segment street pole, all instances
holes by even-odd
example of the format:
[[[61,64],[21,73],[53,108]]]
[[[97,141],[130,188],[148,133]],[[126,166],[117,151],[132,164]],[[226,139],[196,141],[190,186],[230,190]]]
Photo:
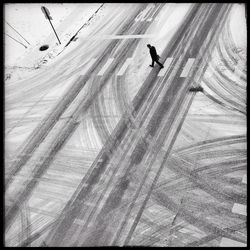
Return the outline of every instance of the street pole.
[[[54,28],[49,18],[48,19],[54,31],[57,38],[59,42],[60,45],[61,43]]]
[[[19,34],[19,36],[21,36],[30,46],[30,44],[18,31],[13,27],[5,20],[5,21],[15,32]]]
[[[26,48],[28,47],[26,46],[22,43],[19,41],[15,39],[9,35],[5,33],[3,33],[12,39]]]
[[[46,16],[46,17],[49,21],[56,36],[59,42],[60,45],[61,43],[58,36],[57,35],[57,34],[50,20],[51,19],[52,19],[50,15],[50,13],[48,13],[49,11],[46,7],[42,6],[41,8],[44,13]]]

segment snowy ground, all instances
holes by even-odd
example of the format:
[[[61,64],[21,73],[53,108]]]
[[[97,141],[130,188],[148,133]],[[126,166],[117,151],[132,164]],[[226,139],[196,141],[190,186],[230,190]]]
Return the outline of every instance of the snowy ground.
[[[37,67],[30,76],[27,68],[22,72],[17,68],[6,82],[6,146],[7,152],[6,161],[14,158],[16,148],[25,142],[25,138],[37,127],[63,95],[69,93],[75,80],[70,77],[79,75],[92,57],[99,56],[108,41],[104,39],[100,47],[100,40],[95,41],[94,34],[111,36],[115,36],[123,16],[111,15],[115,8],[122,9],[122,5],[112,8],[112,4],[104,4],[89,24],[83,27],[69,47],[63,48],[69,40],[93,15],[102,4],[68,4],[46,5],[52,16],[55,27],[63,44],[59,47],[48,22],[44,17],[39,4],[34,10],[48,29],[40,38],[37,28],[30,22],[28,28],[21,24],[21,8],[28,8],[23,4],[16,12],[20,9],[19,22],[11,13],[15,10],[14,5],[6,5],[10,9],[8,13],[14,20],[8,19],[24,36],[33,45],[26,49],[21,45],[6,38],[5,43],[8,60],[5,65],[9,70],[13,67]],[[224,185],[218,190],[229,191],[235,187],[229,182],[228,186],[224,184],[227,176],[216,175],[217,171],[223,171],[217,161],[227,156],[226,167],[230,162],[231,158],[243,161],[245,156],[245,143],[235,143],[235,138],[241,142],[245,137],[246,131],[245,100],[246,43],[246,24],[243,4],[235,4],[231,12],[227,28],[222,34],[218,44],[212,53],[212,59],[200,83],[207,96],[197,92],[170,156],[169,164],[170,168],[163,172],[158,185],[165,184],[167,193],[172,179],[179,181],[179,188],[173,189],[173,199],[179,205],[179,198],[185,197],[185,207],[195,209],[194,215],[201,214],[201,218],[215,214],[213,210],[223,211],[225,203],[215,204],[213,209],[205,209],[202,215],[198,205],[204,200],[203,191],[198,189],[189,192],[188,186],[196,186],[186,176],[191,167],[200,171],[206,166],[207,161],[216,165],[210,169],[206,167],[211,172],[202,171],[198,184],[202,187],[204,179],[213,179],[213,185]],[[134,51],[134,64],[129,67],[122,84],[110,81],[97,98],[89,111],[80,115],[78,120],[81,124],[72,135],[58,154],[48,170],[41,178],[27,205],[31,207],[31,231],[35,232],[52,220],[54,215],[59,213],[94,160],[121,117],[124,104],[129,104],[148,75],[150,59],[146,45],[149,42],[155,45],[160,55],[180,24],[182,19],[188,10],[190,4],[166,4],[161,10],[158,21],[152,23],[146,33],[155,35],[149,39],[142,39]],[[162,243],[155,243],[166,247],[166,226],[162,218],[172,219],[173,213],[165,214],[169,207],[162,209],[152,198],[144,212],[145,220],[152,217],[152,224],[158,218],[163,229],[150,227],[142,222],[137,228],[143,227],[136,235],[133,245],[146,245],[152,235],[159,233]],[[26,171],[31,171],[39,159],[54,141],[58,132],[65,127],[64,118],[70,115],[66,112],[53,130],[22,172],[8,191],[11,194],[19,191],[28,175]],[[189,223],[181,221],[181,229],[174,229],[181,234],[177,237],[173,234],[169,241],[175,246],[187,244],[186,240],[192,239],[184,233],[193,234],[198,228],[190,228]],[[7,238],[10,245],[19,245],[20,227],[14,223]],[[182,161],[179,165],[184,173],[182,179],[175,172],[174,161]],[[239,180],[245,172],[243,168],[228,174]],[[89,98],[88,93],[95,89],[87,88],[81,95],[82,100]],[[50,50],[40,52],[39,47],[44,44],[50,44]],[[25,30],[37,32],[37,37],[25,36]],[[220,219],[215,220],[216,224],[231,219],[220,214]],[[208,245],[218,246],[220,238]],[[237,63],[232,62],[228,55],[237,58]],[[208,237],[202,232],[197,238]],[[79,102],[77,98],[69,111]],[[109,133],[101,135],[102,129]],[[32,19],[27,18],[26,25]],[[226,139],[218,142],[218,138]],[[82,15],[84,9],[87,15]],[[91,80],[86,86],[91,86]],[[27,77],[27,81],[20,80]],[[211,150],[218,150],[217,154]],[[205,201],[204,207],[208,207]],[[157,194],[161,194],[158,189]]]
[[[4,26],[5,66],[5,79],[13,81],[25,78],[32,72],[37,71],[41,65],[46,63],[59,54],[74,35],[81,29],[83,25],[87,25],[94,20],[93,17],[96,11],[101,11],[102,4],[95,3],[93,4],[6,4],[5,7]],[[59,43],[48,20],[45,17],[41,9],[41,6],[48,8],[52,17],[52,23],[58,35],[61,45]],[[39,48],[43,45],[49,45],[49,49],[40,52]]]
[[[67,53],[70,49],[65,50],[65,46],[78,31],[81,33],[92,24],[106,6],[105,5],[96,3],[97,4],[5,4],[4,39],[5,71],[5,81],[12,81],[21,80],[28,77],[31,73],[35,73],[42,65],[47,64],[53,59],[62,52]],[[162,11],[161,14],[167,16],[167,22],[157,22],[155,27],[152,27],[148,32],[158,30],[154,40],[152,40],[157,47],[160,53],[163,46],[162,40],[169,40],[177,25],[176,17],[179,21],[187,9],[184,4],[178,13],[169,11],[172,8],[167,8],[166,11]],[[240,4],[236,4],[232,11],[231,26],[233,38],[239,49],[239,53],[246,55],[246,26],[244,22],[245,11],[244,6]],[[60,46],[51,26],[41,10],[41,5],[48,8],[52,17],[52,23],[57,33],[62,44]],[[49,45],[49,49],[44,51],[38,49],[43,45]],[[77,42],[77,35],[73,42]]]

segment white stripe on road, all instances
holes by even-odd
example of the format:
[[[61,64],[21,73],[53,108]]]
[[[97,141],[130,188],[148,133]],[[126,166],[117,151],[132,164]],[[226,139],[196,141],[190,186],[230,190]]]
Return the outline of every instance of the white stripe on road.
[[[234,213],[244,215],[246,216],[247,214],[247,209],[246,205],[242,205],[242,204],[235,203],[233,206],[232,211]]]
[[[164,75],[170,66],[173,60],[173,58],[167,58],[166,62],[164,64],[164,68],[159,71],[158,76],[164,76]]]
[[[223,237],[220,243],[220,247],[244,247],[247,245],[244,243],[233,240],[229,239],[230,238],[225,238]]]
[[[85,38],[80,38],[83,40],[97,40],[114,39],[136,39],[147,38],[151,38],[157,36],[154,34],[139,34],[137,35],[107,35],[87,37]]]
[[[109,58],[105,65],[103,67],[99,72],[97,75],[100,76],[102,76],[105,72],[109,66],[110,66],[114,59],[115,58]]]
[[[242,183],[248,184],[247,183],[247,175],[245,174],[242,179]]]
[[[181,77],[187,77],[193,64],[195,60],[195,58],[189,58],[180,76]]]
[[[148,14],[150,15],[145,18],[147,18],[147,22],[152,21],[154,17],[155,14],[159,8],[160,7],[154,8],[153,12],[152,10],[151,13]]]
[[[106,39],[104,38],[108,39],[128,39],[143,38],[150,38],[155,36],[155,34],[143,34],[139,35],[119,35],[107,36],[103,38]]]
[[[118,76],[122,76],[126,70],[128,66],[132,63],[132,58],[127,58],[126,62],[125,62],[117,74]]]
[[[97,59],[98,58],[94,58],[92,59],[91,59],[89,63],[87,65],[80,73],[80,75],[85,75],[86,73],[95,62]]]

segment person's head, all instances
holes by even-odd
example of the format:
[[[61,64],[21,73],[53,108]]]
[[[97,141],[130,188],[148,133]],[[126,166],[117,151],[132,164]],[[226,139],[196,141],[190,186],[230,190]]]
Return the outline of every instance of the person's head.
[[[151,45],[149,44],[146,45],[148,46],[146,47],[151,48]]]

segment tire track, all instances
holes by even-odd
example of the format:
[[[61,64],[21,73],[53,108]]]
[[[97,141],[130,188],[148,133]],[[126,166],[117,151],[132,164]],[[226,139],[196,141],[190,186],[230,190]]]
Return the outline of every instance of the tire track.
[[[235,156],[230,158],[230,159],[225,160],[203,166],[202,166],[197,169],[193,170],[196,173],[203,171],[214,169],[224,171],[222,172],[226,171],[222,168],[226,168],[235,167],[238,165],[246,167],[247,161],[246,157],[241,157],[239,160],[238,154],[235,158]]]
[[[29,79],[32,84],[28,87],[32,88],[28,90],[25,88],[20,90],[20,93],[17,94],[17,88],[19,91],[20,87],[25,85],[26,80],[18,82],[18,89],[15,83],[11,88],[6,89],[5,93],[7,93],[7,90],[10,90],[11,95],[9,96],[6,95],[6,103],[10,101],[19,102],[25,98],[31,96],[35,95],[36,93],[40,91],[40,92],[53,86],[60,84],[69,76],[64,76],[65,68],[65,62],[67,66],[67,64],[73,60],[68,53],[61,58],[62,63],[58,67],[59,69],[55,77],[55,71],[54,67],[53,69],[47,68],[42,72]],[[131,23],[128,17],[125,21],[118,21],[122,22],[117,29],[121,35],[127,28],[129,29],[133,24],[132,20]],[[75,49],[87,56],[90,54],[87,48],[92,44],[90,40],[90,42],[82,44],[81,47],[79,46]],[[138,13],[135,13],[134,17],[140,12],[139,7],[143,7],[143,3],[139,6],[135,6],[135,10],[138,9]],[[101,31],[97,29],[96,30],[92,30],[89,36],[93,36],[95,33]],[[121,15],[127,10],[120,8],[119,10]],[[85,57],[81,57],[78,61],[80,64],[82,59],[86,59]],[[99,44],[96,44],[96,51],[100,47]],[[44,82],[38,82],[42,77]],[[100,55],[104,53],[104,51],[99,51]],[[102,22],[103,25],[107,24],[107,22]],[[99,27],[95,25],[95,29]],[[44,73],[46,69],[46,74]],[[133,10],[130,12],[133,13]],[[92,53],[93,55],[93,50]]]
[[[118,108],[121,114],[127,113],[125,112],[131,113],[130,110],[130,100],[127,88],[125,86],[125,76],[121,76],[121,77],[118,76],[116,80],[117,81],[117,85],[115,81],[113,85],[113,92],[115,96],[115,100]]]
[[[234,82],[234,81],[230,79],[230,80],[225,79],[220,77],[220,74],[216,73],[220,71],[219,67],[217,66],[215,70],[216,70],[214,75],[213,75],[215,80],[217,80],[218,85],[222,87],[225,91],[226,93],[227,91],[230,97],[240,103],[240,105],[244,106],[246,102],[246,101],[245,92],[244,94],[241,90],[238,94],[237,92],[238,88],[237,89],[237,84],[235,87]]]
[[[218,63],[212,61],[210,65],[213,75],[213,82],[217,82],[217,86],[221,86],[221,90],[225,90],[225,92],[228,92],[229,96],[235,100],[237,100],[243,107],[245,104],[246,100],[244,96],[245,96],[245,88],[235,81],[235,78],[232,79],[222,72],[225,71],[230,70],[227,65],[226,61],[222,54],[219,53],[220,54],[220,59],[222,62],[222,64],[216,64]],[[223,67],[227,67],[228,68],[221,69],[221,65],[224,63]],[[230,73],[233,74],[235,73]],[[207,81],[209,80],[208,78]]]
[[[120,107],[119,112],[121,114],[117,115],[120,116],[126,112],[125,104],[123,103],[127,102],[127,107],[128,105],[128,99],[126,99],[126,92],[124,86],[124,81],[119,81],[117,77],[117,80],[115,75],[112,78],[112,84],[110,94],[109,94],[108,90],[106,90],[100,94],[92,107],[91,118],[93,121],[96,129],[102,141],[103,145],[104,145],[114,128],[114,122],[110,124],[110,117],[114,117],[115,115],[116,114],[112,113],[114,105],[117,107]],[[114,100],[110,105],[110,99],[114,99]],[[106,97],[107,99],[104,98]]]
[[[205,151],[209,149],[213,149],[215,147],[219,147],[224,145],[227,144],[231,145],[241,143],[245,143],[246,141],[246,136],[244,135],[236,135],[234,136],[220,137],[218,138],[206,140],[197,143],[191,146],[189,146],[183,147],[173,151],[173,153],[178,153],[179,155],[193,153],[191,152],[196,152],[201,149],[205,149],[203,150]]]
[[[234,110],[242,114],[246,115],[247,114],[243,111],[230,105],[229,104],[219,100],[220,99],[213,96],[215,95],[212,95],[205,90],[203,90],[204,95],[215,103],[222,107],[223,107],[228,110]]]
[[[110,135],[109,132],[109,130],[106,125],[106,121],[105,117],[107,114],[106,109],[102,109],[104,101],[104,96],[102,92],[96,99],[93,104],[91,108],[91,118],[93,122],[95,128],[101,140],[103,145],[104,145]]]
[[[46,155],[48,155],[36,169],[35,173],[33,174],[34,178],[26,184],[27,189],[24,186],[24,191],[19,193],[21,194],[17,198],[18,202],[23,202],[29,195],[37,183],[37,179],[42,175],[49,166],[49,164],[53,159],[53,158],[63,144],[68,138],[72,133],[78,124],[74,124],[74,120],[79,116],[79,111],[80,113],[84,112],[91,106],[94,99],[99,93],[105,85],[105,84],[117,66],[119,62],[123,63],[125,59],[125,55],[130,51],[133,51],[139,41],[126,41],[127,46],[121,53],[117,59],[117,62],[111,66],[110,73],[103,77],[99,83],[98,90],[79,106],[74,112],[70,121],[66,123],[64,129],[62,130],[54,143],[54,146],[51,147]],[[56,109],[53,110],[54,115],[44,118],[49,120],[47,123],[42,124],[42,130],[40,125],[32,134],[32,142],[28,142],[24,147],[25,153],[22,154],[21,160],[17,162],[17,165],[14,165],[13,171],[10,178],[7,179],[7,183],[10,183],[13,177],[29,159],[31,157],[31,153],[35,150],[49,132],[55,124],[56,117],[59,117],[63,113],[65,109],[81,90],[84,86],[90,75],[94,69],[90,69],[88,73],[82,78],[80,77],[77,84],[73,86],[73,87],[66,97],[64,95],[61,99],[64,106],[62,106],[61,101],[57,104]],[[9,225],[14,218],[18,210],[18,206],[14,204],[9,210],[6,215],[6,225]],[[108,49],[106,49],[106,53],[97,60],[97,65],[102,63],[106,57],[112,55],[113,48],[117,41],[113,41],[110,45]],[[140,31],[144,33],[150,24],[146,24],[143,26],[137,24],[136,32]],[[73,122],[74,125],[70,124]]]
[[[238,62],[240,61],[231,60],[233,59],[229,56],[228,48],[226,44],[231,42],[229,42],[230,37],[222,38],[224,37],[222,37],[217,47],[217,51],[221,61],[228,70],[234,74],[244,83],[246,83],[246,77],[242,77],[244,73],[242,72]],[[230,81],[231,79],[220,71],[219,74],[227,80]],[[240,84],[236,85],[244,89]],[[222,35],[226,36],[224,35],[225,31],[225,29]]]
[[[120,142],[121,140],[121,136],[125,136],[123,134],[125,130],[127,125],[123,123],[123,119],[120,123],[120,124],[124,124],[123,126],[119,126],[119,125],[118,123],[117,129],[118,130],[113,133],[116,133],[116,137],[115,135],[116,140],[113,142],[117,143],[115,142]],[[103,161],[102,164],[103,167],[104,165],[107,161],[108,160],[107,156],[106,156]],[[85,195],[87,191],[86,189],[82,189],[81,193],[82,192],[84,191]],[[110,151],[110,149],[105,149],[105,151]],[[144,88],[142,89],[141,88],[140,92],[143,90],[144,92]],[[71,206],[70,204],[67,206]],[[81,183],[84,183],[84,179],[83,182]],[[112,144],[111,147],[113,147]],[[76,206],[75,209],[77,209]],[[68,221],[67,224],[68,226]],[[94,164],[95,166],[95,163]],[[93,177],[94,179],[94,176]],[[79,194],[80,196],[80,193]],[[81,199],[82,201],[82,198]]]
[[[139,159],[139,161],[140,161],[140,160]],[[137,164],[138,164],[138,163],[137,162]],[[139,190],[140,190],[140,189],[139,188]],[[126,244],[126,243],[125,242],[125,244]]]
[[[199,172],[195,172],[189,169],[185,166],[185,162],[181,159],[175,157],[168,163],[169,165],[169,169],[182,176],[189,177],[194,183],[195,184],[199,186],[199,188],[211,195],[219,201],[224,202],[229,202],[233,204],[234,202],[241,203],[246,203],[246,199],[245,195],[243,196],[231,196],[231,192],[227,191],[226,187],[221,186],[220,183],[216,183],[211,181],[211,179],[209,183],[207,180],[208,180],[207,176],[201,175],[203,174]]]
[[[217,237],[221,236],[222,237],[227,237],[237,241],[245,243],[245,239],[240,235],[234,235],[232,234],[232,230],[229,228],[220,228],[219,226],[204,219],[200,218],[200,216],[195,216],[193,212],[188,211],[188,209],[184,210],[183,210],[181,214],[179,214],[180,217],[192,225],[193,225],[206,232],[209,234],[217,235]],[[164,207],[165,207],[169,210],[173,211],[176,214],[179,208],[178,204],[177,204],[170,198],[164,193],[160,192],[158,192],[152,196],[153,200]],[[245,223],[240,224],[244,226]]]
[[[186,247],[197,247],[205,244],[213,240],[218,238],[219,236],[215,234],[211,234],[209,235],[204,237],[196,241],[194,241],[184,246]],[[233,234],[236,231],[238,231],[242,229],[245,229],[246,227],[246,223],[241,223],[239,224],[238,224],[234,226],[226,228],[226,230],[231,231]],[[245,243],[245,241],[242,242]]]
[[[40,144],[45,138],[54,126],[56,122],[70,104],[79,93],[84,87],[91,73],[93,72],[97,65],[102,64],[107,57],[112,51],[115,44],[120,42],[119,40],[111,42],[110,46],[105,50],[106,52],[97,61],[93,68],[90,69],[87,74],[83,77],[79,77],[76,83],[72,87],[70,92],[63,96],[52,110],[52,112],[46,117],[43,120],[35,129],[21,147],[18,153],[20,160],[15,161],[11,168],[13,169],[10,177],[7,178],[6,183],[7,188],[13,177],[19,172],[21,168],[29,159],[32,153]],[[133,20],[133,17],[128,21]]]
[[[247,154],[246,150],[244,149],[232,149],[230,150],[217,150],[206,152],[201,152],[200,151],[199,156],[201,160],[205,160],[210,158],[214,159],[224,157],[228,157],[232,155],[233,154],[237,154],[237,156],[242,157],[246,156]],[[196,156],[196,153],[195,154]]]
[[[128,236],[128,237],[125,243],[125,245],[127,241],[128,242],[127,240],[128,240],[130,236]],[[129,235],[130,233],[131,233],[130,231]],[[134,229],[133,228],[133,230],[134,230]]]
[[[224,92],[218,91],[217,87],[219,86],[217,85],[216,87],[206,79],[207,78],[203,78],[203,82],[206,86],[208,88],[215,94],[216,94],[216,98],[213,94],[213,96],[210,94],[205,90],[203,91],[208,98],[225,107],[231,109],[236,110],[241,113],[244,114],[246,114],[246,107],[242,105],[237,103],[237,102],[230,99]]]
[[[227,96],[231,96],[231,98],[235,100],[242,106],[244,106],[246,102],[246,99],[245,95],[246,88],[244,91],[241,87],[240,90],[237,85],[234,84],[234,81],[228,78],[223,77],[224,75],[217,73],[220,72],[221,72],[218,66],[217,66],[213,75],[213,79],[216,80],[217,84],[222,87],[225,92],[228,92],[229,95]]]
[[[155,94],[155,90],[154,86],[156,85],[154,85],[151,83],[150,82],[150,87],[152,87],[152,91],[150,92],[153,94],[150,94],[151,96],[156,95],[157,97],[160,92],[160,91],[161,90],[157,89],[158,93],[157,91],[158,94]],[[146,101],[144,102],[148,104],[143,106],[145,107],[146,105],[147,109],[145,110],[149,109],[149,106],[148,101]],[[153,106],[154,101],[151,101],[150,105]],[[133,124],[134,125],[139,128],[140,126],[141,125]],[[170,49],[167,51],[171,51],[174,49]],[[130,113],[130,110],[128,110],[128,113]],[[144,112],[144,117],[146,116]],[[122,164],[120,163],[122,162],[118,163],[116,164]],[[173,45],[174,46],[175,46],[174,42]],[[135,115],[133,114],[135,113],[131,114],[131,115]],[[204,8],[203,11],[205,11]],[[196,17],[197,19],[199,18],[197,17]],[[143,120],[143,119],[144,118],[140,119]],[[179,47],[181,48],[180,45]],[[155,99],[156,101],[156,96]],[[132,120],[134,119],[133,117]],[[189,30],[188,28],[187,30]],[[151,86],[153,85],[153,87]],[[157,85],[155,86],[157,87]],[[150,96],[149,98],[151,98]],[[187,37],[186,38],[187,40]],[[163,84],[162,85],[163,87]]]
[[[237,48],[233,39],[230,27],[230,23],[228,21],[228,23],[225,28],[226,28],[224,34],[223,33],[224,40],[228,42],[229,43],[225,43],[225,47],[226,51],[227,52],[229,57],[236,63],[239,61],[245,61],[246,58],[242,57],[239,53],[235,53],[236,50],[237,52]],[[243,80],[246,80],[246,71],[245,67],[240,67],[240,65],[238,65],[240,71],[242,72],[243,76]]]

